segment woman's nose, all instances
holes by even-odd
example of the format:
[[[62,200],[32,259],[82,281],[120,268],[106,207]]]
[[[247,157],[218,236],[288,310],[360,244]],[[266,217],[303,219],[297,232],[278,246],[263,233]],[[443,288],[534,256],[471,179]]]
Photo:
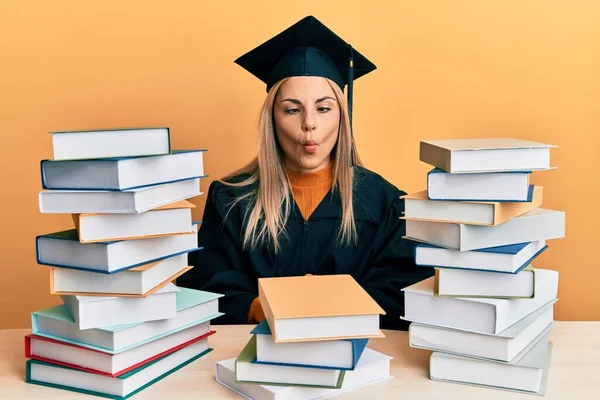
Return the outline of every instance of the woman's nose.
[[[310,117],[312,116],[307,115],[304,119],[302,125],[303,132],[304,131],[311,131],[315,129],[316,128],[316,124],[314,118]]]

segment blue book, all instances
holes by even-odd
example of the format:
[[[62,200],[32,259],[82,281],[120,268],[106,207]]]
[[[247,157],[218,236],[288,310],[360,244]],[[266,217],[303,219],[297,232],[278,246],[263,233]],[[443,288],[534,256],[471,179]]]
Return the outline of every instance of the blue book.
[[[470,251],[461,251],[453,249],[449,249],[425,243],[419,243],[415,248],[415,263],[420,266],[440,268],[451,268],[476,270],[492,272],[516,274],[532,263],[540,254],[548,248],[544,240],[539,241],[529,242],[472,250]]]
[[[449,173],[436,167],[427,174],[427,194],[429,200],[464,201],[503,202],[531,202],[533,198],[533,192],[534,186],[530,184],[531,171],[516,171],[481,173]]]
[[[266,319],[256,326],[251,333],[256,335],[257,355],[253,363],[329,369],[354,370],[368,342],[368,339],[348,339],[324,341],[313,341],[286,343],[275,343],[272,337],[270,328]]]
[[[111,354],[116,354],[200,324],[206,324],[208,330],[211,320],[223,315],[218,309],[218,299],[224,295],[180,287],[176,297],[177,316],[169,319],[103,327],[83,330],[78,329],[77,324],[64,305],[60,305],[32,313],[32,334],[46,337]]]
[[[53,233],[36,236],[36,258],[38,264],[64,268],[68,268],[100,273],[111,274],[186,253],[203,249],[198,246],[196,234],[184,234],[135,240],[123,240],[107,242],[80,243],[76,229],[72,229]],[[197,232],[198,224],[194,222],[192,231]]]
[[[86,160],[65,160],[59,161],[46,159],[40,162],[41,178],[43,189],[61,190],[82,190],[93,191],[97,190],[110,191],[120,191],[136,189],[177,182],[190,179],[208,177],[204,172],[203,155],[207,150],[174,150],[171,154],[149,156],[106,158]]]

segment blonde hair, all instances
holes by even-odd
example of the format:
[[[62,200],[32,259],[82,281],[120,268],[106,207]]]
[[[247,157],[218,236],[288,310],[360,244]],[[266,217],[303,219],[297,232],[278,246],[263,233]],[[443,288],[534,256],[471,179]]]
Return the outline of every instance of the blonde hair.
[[[235,198],[231,203],[229,211],[242,200],[249,199],[250,205],[244,217],[245,229],[243,236],[243,248],[255,248],[261,244],[270,243],[277,254],[281,248],[280,237],[285,234],[285,227],[291,211],[293,198],[290,184],[283,159],[283,151],[277,143],[273,115],[273,105],[279,89],[288,78],[285,78],[274,85],[268,93],[260,111],[258,130],[258,148],[257,155],[251,162],[220,180],[225,185],[237,187],[246,187],[257,183],[255,188]],[[339,244],[347,245],[357,242],[357,236],[352,199],[353,191],[354,172],[350,162],[352,156],[355,166],[362,166],[353,141],[345,97],[340,87],[325,77],[334,93],[340,109],[340,124],[337,141],[332,151],[331,158],[333,165],[333,192],[339,191],[342,207],[341,223],[338,235]],[[248,176],[236,183],[230,179],[241,175]]]

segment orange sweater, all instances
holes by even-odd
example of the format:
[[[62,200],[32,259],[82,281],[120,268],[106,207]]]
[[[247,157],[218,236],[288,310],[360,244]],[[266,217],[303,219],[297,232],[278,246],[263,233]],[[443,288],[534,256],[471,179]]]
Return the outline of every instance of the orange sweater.
[[[313,173],[300,173],[286,170],[289,178],[294,199],[304,219],[308,220],[310,216],[331,188],[333,181],[333,164],[331,161],[325,168]],[[248,319],[248,323],[257,323],[261,321],[265,318],[261,305],[257,296],[252,302],[249,310]]]

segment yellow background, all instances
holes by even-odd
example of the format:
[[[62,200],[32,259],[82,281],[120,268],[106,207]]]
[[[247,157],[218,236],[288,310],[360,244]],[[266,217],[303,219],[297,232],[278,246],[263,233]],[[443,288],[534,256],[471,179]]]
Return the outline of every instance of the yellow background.
[[[466,137],[513,137],[558,145],[551,157],[556,170],[533,174],[533,183],[545,186],[543,207],[566,211],[566,239],[548,241],[549,248],[534,265],[560,271],[559,296],[555,316],[557,320],[600,320],[597,199],[600,195],[597,160],[600,124],[600,2],[563,0],[545,1],[356,1],[237,1],[5,1],[0,2],[0,119],[2,143],[0,148],[1,198],[0,328],[30,327],[30,312],[61,303],[58,297],[49,296],[48,270],[35,262],[35,235],[73,228],[71,216],[39,213],[37,196],[41,188],[39,161],[51,157],[50,130],[166,125],[172,128],[174,149],[208,148],[205,166],[210,177],[202,186],[247,162],[254,154],[257,113],[266,91],[264,85],[233,63],[234,59],[310,13],[316,16],[375,63],[379,69],[355,82],[354,125],[359,151],[367,165],[407,192],[424,189],[429,166],[419,161],[419,140]],[[195,217],[200,220],[205,197],[197,197]]]

